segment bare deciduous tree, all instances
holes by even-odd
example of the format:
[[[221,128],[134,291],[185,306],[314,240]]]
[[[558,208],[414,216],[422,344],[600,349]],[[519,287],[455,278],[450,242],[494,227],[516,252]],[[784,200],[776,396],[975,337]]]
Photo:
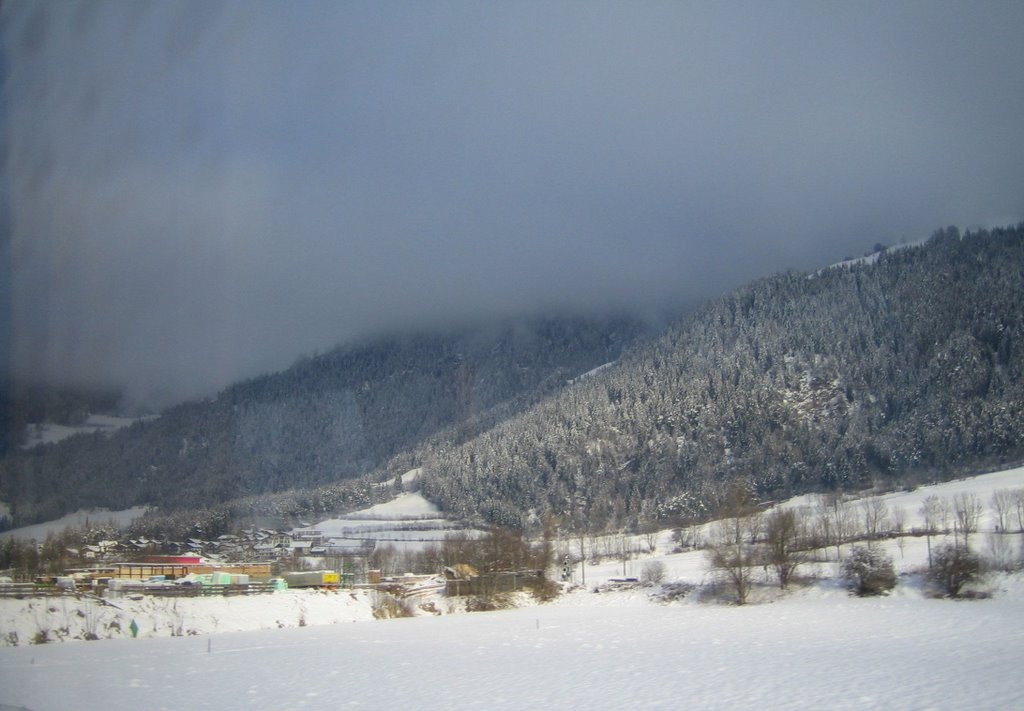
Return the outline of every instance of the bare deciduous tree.
[[[952,509],[950,501],[944,498],[939,498],[939,517],[940,531],[947,534],[949,533],[951,527]]]
[[[642,584],[649,585],[657,585],[664,581],[666,572],[664,563],[660,561],[649,561],[643,565],[640,579]]]
[[[1013,490],[1014,496],[1014,504],[1016,515],[1018,530],[1024,532],[1024,488],[1020,488]]]
[[[767,561],[775,571],[782,589],[787,587],[796,569],[804,559],[802,548],[805,524],[804,519],[797,510],[790,508],[786,509],[776,508],[765,519],[765,531],[767,546]]]
[[[1014,564],[1013,547],[1010,538],[998,532],[991,532],[986,535],[987,549],[987,557],[989,563],[994,569],[1008,571],[1014,568]]]
[[[963,536],[963,543],[965,547],[969,547],[969,535],[977,531],[979,521],[984,509],[978,496],[972,493],[955,494],[953,503],[955,522]]]
[[[1014,508],[1014,491],[1010,489],[999,489],[992,492],[991,503],[996,522],[996,530],[1001,533],[1007,532],[1009,527],[1011,518]]]
[[[736,593],[737,604],[745,604],[753,581],[754,567],[762,560],[755,543],[760,527],[760,521],[747,490],[739,485],[731,487],[723,504],[722,512],[727,516],[715,522],[712,527],[712,537],[708,547],[709,562],[712,568],[726,578]]]
[[[712,540],[709,544],[709,554],[711,567],[724,575],[735,591],[738,605],[745,604],[753,580],[754,568],[760,561],[760,556],[753,541],[752,531],[759,526],[753,520],[753,516],[725,519],[715,522],[713,527]]]
[[[891,530],[895,532],[897,545],[901,554],[901,560],[904,556],[905,542],[905,535],[907,531],[907,526],[908,518],[906,509],[901,506],[894,506],[890,511],[890,524]]]
[[[841,493],[838,492],[827,497],[827,515],[829,519],[833,538],[833,542],[836,548],[837,560],[841,560],[841,546],[856,534],[856,522],[854,514],[848,502],[844,501]]]
[[[864,530],[870,546],[881,534],[888,518],[888,507],[885,501],[880,497],[870,497],[861,501],[860,507],[864,524]]]
[[[931,537],[940,531],[939,527],[941,523],[943,503],[939,496],[933,494],[925,498],[921,505],[920,514],[924,520],[928,554],[929,568],[933,565],[932,554]]]
[[[945,545],[936,552],[935,565],[929,576],[933,581],[940,585],[943,591],[950,597],[957,597],[965,584],[975,579],[980,571],[980,559],[968,549],[966,545]]]
[[[676,552],[691,549],[696,549],[702,547],[701,530],[699,525],[694,524],[672,530],[672,539],[676,546]]]
[[[615,554],[621,563],[622,567],[622,576],[627,576],[627,564],[636,552],[634,543],[628,535],[623,531],[616,536],[614,541],[615,547]]]
[[[660,531],[656,524],[652,523],[647,525],[643,534],[643,538],[646,545],[648,553],[654,553],[656,549],[660,533]]]
[[[833,544],[834,536],[832,525],[831,507],[829,497],[823,494],[817,497],[814,506],[814,529],[817,544],[823,548],[827,548]]]

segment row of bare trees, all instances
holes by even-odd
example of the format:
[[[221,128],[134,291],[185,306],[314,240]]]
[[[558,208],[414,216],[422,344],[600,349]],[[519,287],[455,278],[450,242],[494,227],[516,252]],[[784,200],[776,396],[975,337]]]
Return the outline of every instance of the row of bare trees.
[[[551,563],[553,552],[551,536],[546,536],[538,542],[530,542],[521,532],[498,528],[494,528],[484,532],[461,532],[448,534],[442,540],[422,546],[401,548],[391,544],[378,545],[369,559],[371,567],[377,568],[385,575],[394,575],[408,572],[420,574],[436,574],[446,567],[466,565],[481,573],[505,571],[536,570],[546,570]]]
[[[839,495],[821,495],[805,506],[775,508],[765,512],[756,505],[748,489],[734,486],[726,497],[719,519],[712,524],[704,544],[711,569],[722,577],[734,591],[740,605],[745,602],[758,568],[772,572],[781,588],[787,588],[801,564],[820,557],[834,546],[836,561],[843,561],[842,546],[863,542],[871,549],[881,539],[894,538],[902,551],[906,535],[924,535],[927,540],[930,570],[934,567],[931,537],[954,535],[952,547],[970,550],[970,536],[977,533],[985,510],[982,500],[974,493],[959,493],[949,498],[931,495],[924,499],[918,512],[924,526],[908,528],[908,512],[902,507],[891,507],[883,497],[872,497],[851,501]],[[994,524],[990,555],[995,560],[1010,555],[1006,549],[1010,544],[1001,534],[1024,530],[1024,488],[996,490],[992,495],[990,503]],[[692,530],[689,535],[677,534],[677,540],[688,538],[696,544]]]
[[[706,548],[710,566],[727,580],[735,592],[738,604],[744,604],[754,581],[757,568],[772,568],[783,590],[789,585],[798,566],[806,560],[806,552],[811,548],[808,521],[801,510],[790,508],[777,508],[765,514],[756,507],[748,489],[734,486],[726,497],[723,511],[724,517],[712,523],[710,539]]]

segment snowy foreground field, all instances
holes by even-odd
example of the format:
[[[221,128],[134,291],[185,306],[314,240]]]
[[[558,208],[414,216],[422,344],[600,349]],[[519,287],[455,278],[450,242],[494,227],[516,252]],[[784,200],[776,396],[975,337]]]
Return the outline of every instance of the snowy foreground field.
[[[930,597],[922,581],[927,552],[923,536],[883,542],[901,576],[895,590],[885,598],[851,598],[836,577],[836,560],[801,566],[805,581],[782,596],[766,579],[743,608],[704,600],[696,592],[669,604],[651,599],[658,587],[592,592],[615,575],[639,575],[646,562],[662,562],[668,583],[681,581],[706,589],[710,578],[703,552],[674,553],[666,531],[653,552],[623,563],[612,560],[586,569],[586,584],[550,603],[491,613],[459,613],[457,604],[442,597],[434,601],[441,614],[374,622],[371,593],[295,591],[245,598],[116,600],[117,607],[70,599],[0,600],[0,636],[17,635],[19,645],[0,647],[0,710],[232,708],[303,709],[343,707],[440,709],[465,708],[609,708],[1024,709],[1024,574],[992,573],[974,587],[990,599],[955,601]],[[973,493],[987,504],[993,490],[1024,487],[1024,468],[884,496],[890,509],[904,509],[909,527],[919,525],[918,509],[925,496]],[[985,514],[971,546],[984,555],[997,539],[1004,554],[1020,559],[1020,534],[994,534],[991,514]],[[32,644],[36,631],[67,629],[63,642]],[[83,630],[97,631],[101,641],[76,641]],[[139,624],[137,640],[126,631],[131,619]]]
[[[775,603],[740,608],[697,604],[657,605],[634,593],[577,593],[551,605],[506,611],[188,637],[74,643],[0,649],[0,704],[40,711],[49,709],[346,708],[620,708],[1015,709],[1024,704],[1020,663],[1024,656],[1024,607],[1019,596],[967,603],[906,597],[856,600],[837,590],[833,594],[795,595]]]

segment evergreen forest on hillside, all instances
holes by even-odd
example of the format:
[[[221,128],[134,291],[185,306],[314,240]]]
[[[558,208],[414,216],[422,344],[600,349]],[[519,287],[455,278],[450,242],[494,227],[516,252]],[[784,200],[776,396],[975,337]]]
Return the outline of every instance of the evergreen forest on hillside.
[[[639,321],[623,318],[550,318],[497,324],[450,333],[410,334],[342,348],[298,362],[286,371],[234,384],[209,401],[186,403],[169,409],[158,418],[139,422],[118,432],[74,435],[61,442],[13,451],[0,462],[0,500],[12,504],[15,526],[52,519],[82,507],[123,508],[142,504],[196,512],[255,495],[327,486],[329,502],[320,507],[296,504],[308,511],[345,505],[352,497],[365,502],[365,484],[338,485],[371,473],[415,446],[454,445],[529,407],[576,375],[613,360],[644,331]]]
[[[549,511],[592,531],[701,518],[717,510],[730,483],[741,481],[762,501],[810,491],[852,490],[944,478],[1021,458],[1024,433],[1024,225],[1011,229],[964,234],[953,228],[938,232],[925,245],[904,247],[811,274],[787,273],[760,280],[712,303],[624,357],[617,366],[581,382],[460,447],[442,452],[425,452],[424,493],[447,510],[511,526],[523,525]]]
[[[86,506],[158,505],[151,529],[202,519],[204,531],[225,530],[252,515],[289,520],[356,509],[390,494],[392,488],[377,485],[419,466],[421,493],[454,515],[485,524],[532,530],[550,514],[572,528],[600,531],[702,519],[718,509],[727,490],[739,482],[761,502],[798,493],[912,485],[1021,460],[1024,449],[1024,224],[1012,228],[973,232],[943,229],[922,245],[904,246],[814,272],[780,274],[754,282],[685,316],[654,336],[631,319],[550,319],[447,334],[404,336],[344,348],[300,362],[287,371],[237,384],[210,401],[185,404],[111,435],[78,435],[63,442],[10,452],[0,463],[0,499],[12,506],[15,526],[47,519]]]

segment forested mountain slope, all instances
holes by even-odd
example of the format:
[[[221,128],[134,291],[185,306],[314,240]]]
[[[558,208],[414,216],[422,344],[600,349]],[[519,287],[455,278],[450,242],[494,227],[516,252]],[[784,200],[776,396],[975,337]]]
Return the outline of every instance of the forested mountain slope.
[[[743,482],[762,500],[804,492],[932,480],[1024,459],[1024,224],[1009,229],[968,233],[944,229],[923,245],[904,247],[809,274],[788,273],[760,280],[707,305],[649,340],[635,320],[552,319],[449,334],[384,339],[305,360],[284,373],[236,384],[210,402],[186,404],[112,435],[79,436],[9,456],[0,463],[0,500],[13,504],[17,523],[29,523],[84,506],[154,504],[183,513],[148,523],[150,531],[224,530],[248,516],[291,520],[362,507],[388,491],[370,484],[422,466],[422,492],[450,513],[501,525],[531,527],[550,511],[568,526],[591,530],[671,523],[712,513],[730,482]]]
[[[125,507],[142,503],[168,508],[206,508],[244,497],[347,480],[376,470],[404,451],[428,443],[432,449],[461,442],[524,409],[563,386],[567,380],[614,359],[644,330],[639,322],[627,319],[552,318],[506,323],[445,334],[425,334],[375,340],[304,360],[283,373],[257,378],[229,387],[212,400],[175,406],[153,421],[139,423],[110,435],[78,435],[61,442],[10,453],[0,464],[0,500],[13,505],[15,526],[51,518],[84,506]]]
[[[786,274],[764,279],[706,306],[604,371],[580,381],[532,409],[455,448],[424,453],[423,492],[447,510],[513,526],[532,524],[546,511],[587,530],[684,519],[715,509],[728,482],[747,482],[762,500],[796,493],[940,477],[1022,457],[1024,445],[1024,224],[1014,228],[962,235],[952,228],[938,232],[925,245],[889,250],[873,260],[833,267],[814,274]]]

